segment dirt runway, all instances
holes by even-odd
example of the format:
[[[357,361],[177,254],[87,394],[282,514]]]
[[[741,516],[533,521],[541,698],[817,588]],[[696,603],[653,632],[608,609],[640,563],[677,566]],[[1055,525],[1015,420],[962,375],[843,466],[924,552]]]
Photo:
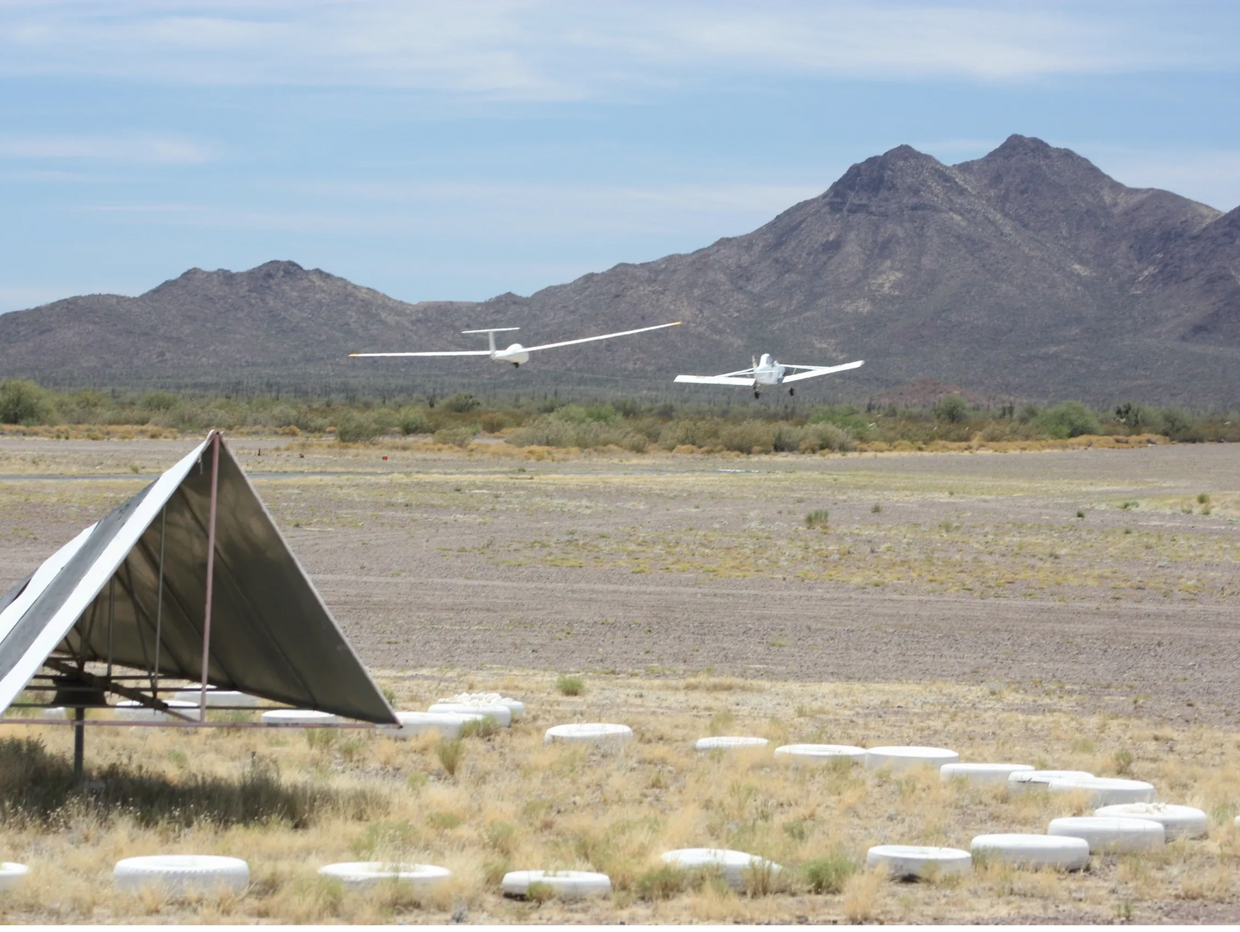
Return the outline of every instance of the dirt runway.
[[[245,437],[230,441],[308,571],[367,664],[384,669],[485,666],[659,676],[698,671],[804,681],[949,681],[986,683],[1081,706],[1181,722],[1230,720],[1240,712],[1240,613],[1240,449],[1221,445],[1019,454],[924,454],[828,457],[586,456],[536,461],[502,447],[471,453],[420,452],[397,445],[352,450]],[[72,442],[3,437],[0,442],[0,587],[7,588],[80,528],[138,489],[190,447],[191,441]],[[818,509],[830,512],[826,527],[807,528],[804,515]]]

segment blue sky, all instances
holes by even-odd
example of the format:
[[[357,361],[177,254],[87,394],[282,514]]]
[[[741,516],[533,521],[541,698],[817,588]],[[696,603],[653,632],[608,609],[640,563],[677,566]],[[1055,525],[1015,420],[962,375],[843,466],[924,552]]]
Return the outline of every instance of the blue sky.
[[[645,261],[749,231],[794,203],[824,190],[852,163],[906,142],[949,163],[982,156],[1014,131],[1077,150],[1125,184],[1166,188],[1228,211],[1240,202],[1240,3],[1073,2],[1067,3],[748,2],[315,2],[73,2],[0,0],[0,312],[87,292],[140,293],[191,267],[245,269],[271,259],[292,259],[408,300],[486,298],[509,290],[524,294],[626,261]]]

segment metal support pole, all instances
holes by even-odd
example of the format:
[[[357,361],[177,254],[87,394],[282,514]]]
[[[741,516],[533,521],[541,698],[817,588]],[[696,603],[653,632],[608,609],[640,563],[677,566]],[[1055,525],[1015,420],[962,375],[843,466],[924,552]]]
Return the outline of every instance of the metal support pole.
[[[115,618],[115,574],[110,581],[109,588],[109,616],[108,639],[107,675],[110,682],[113,670],[114,626]]]
[[[164,581],[166,522],[166,503],[161,510],[161,525],[160,548],[158,575],[158,589],[153,671],[152,690],[154,697],[158,700],[159,684],[159,674],[161,643],[162,610]]]
[[[212,436],[212,467],[208,527],[208,552],[207,556],[204,622],[204,634],[201,671],[200,721],[206,722],[207,696],[211,623],[212,617],[212,602],[218,486],[219,449],[221,435],[217,430]]]
[[[75,709],[74,752],[73,774],[75,783],[82,784],[84,777],[84,729],[85,709],[80,706]]]

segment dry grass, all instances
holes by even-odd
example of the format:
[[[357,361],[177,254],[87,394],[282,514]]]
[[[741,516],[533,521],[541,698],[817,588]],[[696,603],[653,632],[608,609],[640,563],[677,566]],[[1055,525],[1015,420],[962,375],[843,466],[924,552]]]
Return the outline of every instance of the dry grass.
[[[1230,823],[1240,792],[1240,744],[1234,735],[1202,727],[1176,732],[1113,716],[1073,717],[1015,691],[943,685],[750,683],[745,680],[597,678],[586,697],[564,698],[546,675],[511,672],[460,684],[462,688],[503,690],[527,701],[527,719],[488,738],[464,738],[450,776],[437,740],[393,741],[368,732],[327,740],[284,731],[201,732],[100,728],[87,733],[92,786],[85,794],[66,786],[68,729],[8,727],[3,738],[34,737],[50,756],[6,745],[6,770],[0,779],[5,858],[31,865],[30,882],[0,902],[5,922],[335,922],[445,921],[455,909],[478,921],[794,921],[961,921],[1050,914],[1051,904],[1065,900],[1107,919],[1178,902],[1226,902],[1234,895],[1240,840]],[[874,843],[967,844],[975,833],[1043,830],[1049,819],[1076,810],[1072,799],[942,783],[932,771],[890,774],[851,767],[777,763],[769,750],[699,755],[691,743],[712,729],[712,720],[738,733],[782,733],[779,739],[862,744],[929,743],[953,746],[967,759],[1014,759],[1113,774],[1117,760],[1171,801],[1200,805],[1216,817],[1209,840],[1179,841],[1152,855],[1095,858],[1092,871],[1074,875],[1017,871],[991,863],[970,877],[909,885],[855,867]],[[254,880],[248,894],[173,903],[155,894],[121,895],[111,890],[111,865],[123,856],[181,852],[235,855],[248,859]],[[442,864],[455,872],[451,886],[422,903],[397,887],[355,894],[318,878],[317,867],[342,860],[408,860]],[[524,868],[601,869],[613,878],[613,898],[584,903],[506,901],[496,891],[504,871]],[[662,869],[660,851],[691,846],[731,847],[767,857],[785,866],[783,874],[756,876],[738,893],[708,876],[682,877]],[[633,725],[638,740],[613,753],[542,743],[543,728],[567,720],[614,720]],[[428,671],[385,678],[403,708],[423,707],[443,692],[442,673]]]

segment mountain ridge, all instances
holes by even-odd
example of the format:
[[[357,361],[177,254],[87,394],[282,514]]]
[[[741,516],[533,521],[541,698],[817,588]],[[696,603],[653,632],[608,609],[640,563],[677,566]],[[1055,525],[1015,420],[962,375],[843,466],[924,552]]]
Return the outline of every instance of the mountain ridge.
[[[742,367],[753,353],[767,352],[802,365],[867,358],[864,369],[821,381],[823,396],[861,398],[888,393],[907,383],[953,384],[986,397],[1032,398],[1077,397],[1102,404],[1125,399],[1221,406],[1240,402],[1240,208],[1227,214],[1167,191],[1124,187],[1077,153],[1015,134],[983,158],[947,165],[905,144],[855,164],[821,194],[792,206],[752,232],[645,263],[625,263],[523,296],[507,293],[482,302],[402,302],[326,272],[272,261],[244,272],[190,270],[135,298],[89,295],[0,316],[0,375],[75,370],[87,381],[117,376],[118,343],[132,352],[131,368],[157,379],[229,372],[280,383],[299,375],[417,385],[455,377],[499,390],[570,383],[561,366],[584,378],[645,381],[662,390],[677,371],[719,372]],[[480,348],[458,330],[521,324],[527,344],[678,320],[686,322],[673,336],[590,343],[556,358],[538,357],[518,373],[476,360],[344,360],[347,351]]]

